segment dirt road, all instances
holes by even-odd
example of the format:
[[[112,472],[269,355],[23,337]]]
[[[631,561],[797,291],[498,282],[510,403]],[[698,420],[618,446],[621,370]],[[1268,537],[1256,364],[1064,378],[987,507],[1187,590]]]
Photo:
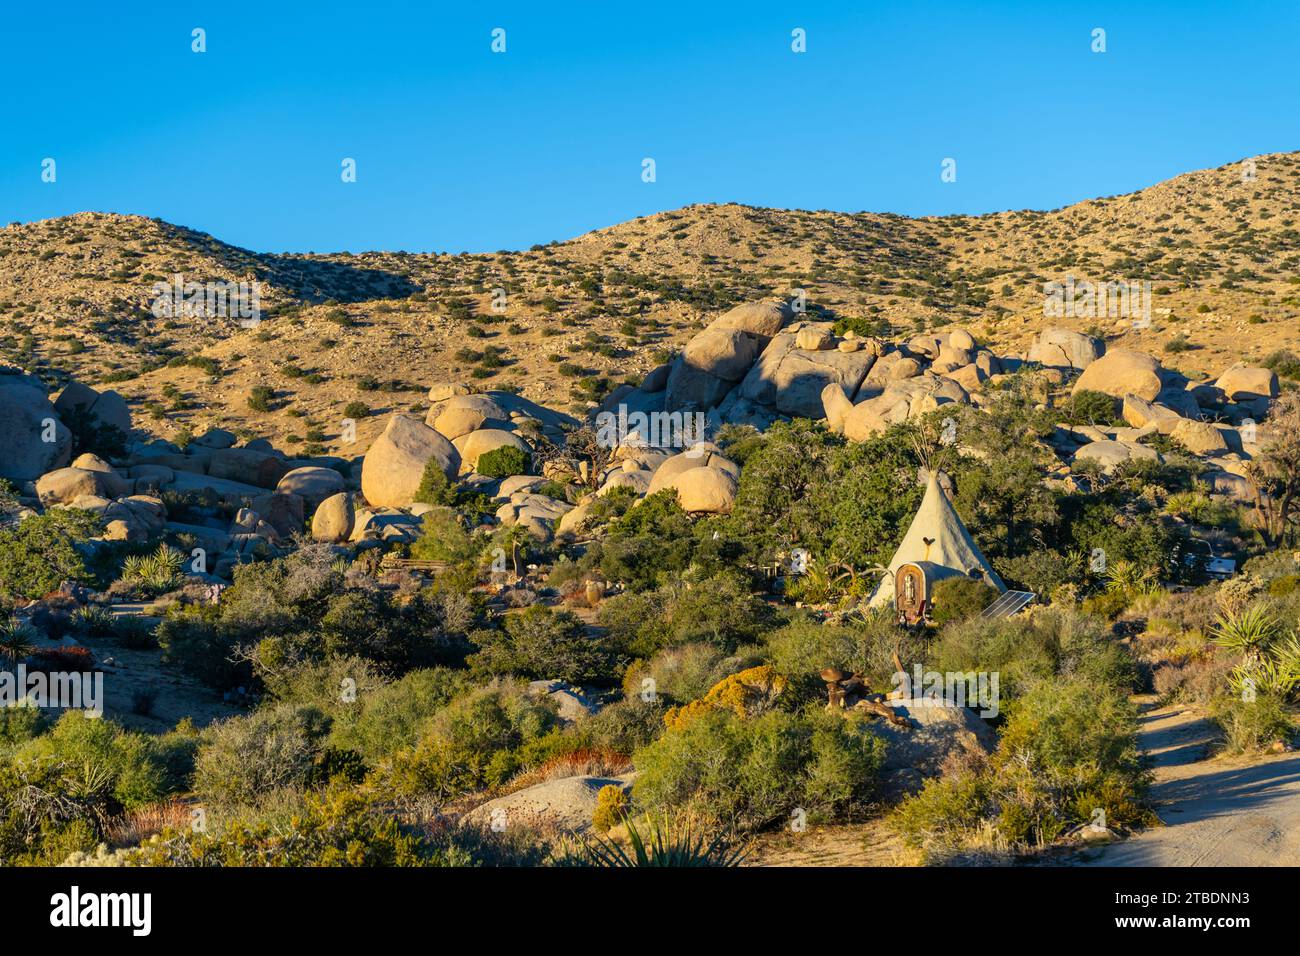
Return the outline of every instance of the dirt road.
[[[1128,840],[1080,854],[1081,865],[1112,866],[1271,866],[1300,865],[1300,752],[1266,757],[1212,759],[1208,753],[1215,733],[1210,721],[1180,706],[1158,708],[1147,699],[1140,732],[1142,747],[1154,757],[1155,782],[1151,795],[1164,826],[1148,830]]]

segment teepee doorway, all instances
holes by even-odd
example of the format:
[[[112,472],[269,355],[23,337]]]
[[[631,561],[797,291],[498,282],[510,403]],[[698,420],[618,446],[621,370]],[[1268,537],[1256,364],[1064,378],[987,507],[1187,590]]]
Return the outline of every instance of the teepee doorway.
[[[901,565],[896,573],[895,590],[895,606],[900,622],[913,625],[924,619],[928,600],[926,577],[921,567],[913,562]]]

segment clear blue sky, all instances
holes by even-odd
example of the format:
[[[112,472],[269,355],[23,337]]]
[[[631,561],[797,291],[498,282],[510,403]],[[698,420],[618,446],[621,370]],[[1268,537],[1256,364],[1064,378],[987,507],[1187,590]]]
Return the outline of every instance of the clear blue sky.
[[[0,29],[0,221],[31,220],[90,209],[157,216],[259,251],[490,251],[569,237],[642,214],[699,202],[929,214],[1057,207],[1085,198],[1131,191],[1179,173],[1255,154],[1300,149],[1300,2],[1206,2],[1104,3],[674,3],[519,4],[411,2],[73,2],[53,4],[7,3]],[[807,30],[807,53],[791,53],[791,29]],[[356,159],[358,182],[340,182],[342,158]],[[192,28],[206,29],[208,52],[191,53]],[[957,159],[957,182],[940,182],[940,162]],[[641,182],[642,158],[656,159],[657,183]],[[507,53],[489,50],[494,27],[506,29]],[[41,161],[57,161],[57,183],[41,183]],[[1090,51],[1094,27],[1106,29],[1107,53]]]

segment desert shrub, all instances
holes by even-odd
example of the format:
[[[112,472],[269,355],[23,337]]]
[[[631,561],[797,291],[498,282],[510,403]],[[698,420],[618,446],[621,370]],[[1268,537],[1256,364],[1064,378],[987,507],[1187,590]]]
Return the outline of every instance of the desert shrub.
[[[474,673],[489,676],[517,676],[538,679],[557,679],[578,684],[596,682],[607,678],[613,662],[611,653],[601,641],[587,634],[585,625],[570,612],[552,610],[542,605],[535,605],[519,613],[505,615],[503,629],[476,631],[472,637],[480,649],[466,661]]]
[[[1235,754],[1260,751],[1279,741],[1289,743],[1295,733],[1295,726],[1285,708],[1283,701],[1278,695],[1270,693],[1256,693],[1253,700],[1244,700],[1239,696],[1219,696],[1213,700],[1211,715],[1224,733],[1224,753]]]
[[[225,590],[218,605],[194,605],[173,611],[159,626],[158,637],[167,657],[214,686],[233,679],[245,680],[302,662],[347,655],[365,658],[385,673],[400,673],[410,668],[462,662],[466,649],[464,631],[475,622],[472,607],[433,587],[409,596],[365,586],[350,587],[346,564],[337,562],[329,546],[307,545],[283,559],[243,565],[236,570],[233,585]],[[230,657],[246,657],[252,664],[231,665]]]
[[[629,668],[625,674],[623,683],[624,691],[630,696],[649,691],[669,704],[683,704],[701,697],[716,683],[745,666],[739,659],[727,655],[715,645],[704,643],[691,643],[661,650],[648,659]]]
[[[531,756],[522,752],[529,745],[539,743],[558,722],[554,705],[529,695],[523,683],[502,681],[461,694],[431,718],[414,749],[400,751],[394,756],[393,785],[399,792],[424,793],[443,799],[499,785],[528,764]]]
[[[742,472],[733,511],[719,529],[742,543],[748,560],[760,564],[796,546],[807,548],[821,564],[860,567],[888,563],[919,503],[922,491],[913,478],[918,461],[909,441],[910,429],[902,427],[866,441],[846,444],[819,424],[798,421],[774,425],[764,436],[763,446],[751,454]]]
[[[319,711],[287,704],[260,708],[246,717],[235,717],[214,724],[205,731],[195,758],[194,789],[205,800],[222,807],[250,804],[280,789],[302,787],[308,782],[327,730],[327,722]]]
[[[50,721],[46,712],[24,699],[18,702],[0,707],[0,750],[5,750],[33,739],[43,733],[48,727]]]
[[[1009,618],[991,619],[976,618],[942,627],[930,649],[930,667],[941,672],[999,672],[1001,696],[1014,697],[1037,679],[1061,675],[1087,676],[1102,685],[1130,690],[1135,682],[1135,669],[1130,655],[1094,617],[1068,609],[1049,606]]]
[[[630,798],[622,786],[612,784],[602,787],[597,794],[597,805],[593,813],[592,825],[599,832],[604,833],[625,820],[629,814],[631,802]]]
[[[1075,563],[1055,549],[1038,549],[1023,555],[994,559],[992,563],[1005,582],[1021,589],[1033,591],[1039,599],[1049,598],[1057,588],[1064,584],[1081,582],[1082,577]]]
[[[351,401],[343,408],[343,416],[350,419],[357,420],[368,417],[371,412],[370,406],[364,402],[358,401]]]
[[[101,532],[102,521],[90,512],[73,509],[54,509],[44,514],[32,516],[11,528],[0,530],[0,597],[11,600],[19,598],[36,598],[58,588],[62,582],[91,583],[93,577],[88,569],[82,550],[87,540]]]
[[[691,519],[679,506],[674,489],[667,489],[646,498],[609,524],[605,538],[592,549],[594,562],[607,580],[621,582],[634,591],[648,590],[666,581],[675,573],[685,570],[690,564],[695,549],[695,539]]]
[[[995,588],[981,580],[965,577],[952,577],[937,582],[932,591],[932,608],[930,615],[934,623],[941,626],[949,622],[962,621],[977,615],[996,600],[998,593]]]
[[[765,640],[769,659],[776,670],[794,681],[795,689],[817,699],[824,699],[825,689],[819,672],[832,667],[863,676],[877,691],[890,690],[895,669],[893,656],[896,651],[903,661],[915,660],[920,652],[919,638],[898,627],[890,613],[871,614],[862,624],[829,625],[801,616],[766,635]]]
[[[31,655],[32,669],[50,672],[87,673],[94,670],[95,662],[93,653],[86,646],[69,645],[53,648],[40,648]]]
[[[1097,685],[1085,676],[1038,680],[1011,704],[999,747],[985,769],[927,782],[920,794],[905,801],[890,820],[908,844],[934,858],[980,850],[1018,850],[1050,844],[1074,826],[1094,821],[1096,810],[1102,811],[1107,827],[1145,825],[1154,819],[1144,803],[1150,778],[1137,746],[1137,712],[1124,691]]]
[[[178,606],[157,625],[153,635],[163,652],[163,660],[210,687],[224,689],[249,681],[252,668],[245,662],[234,662],[232,656],[241,635],[234,631],[220,626],[215,609],[192,606]]]
[[[624,594],[603,601],[598,616],[600,625],[607,629],[610,647],[629,657],[648,657],[661,648],[696,642],[710,643],[730,654],[743,644],[753,643],[774,622],[774,613],[764,601],[752,594],[747,581],[734,572],[724,572],[690,584],[679,582],[664,585],[651,594]]]
[[[584,749],[631,755],[635,750],[652,742],[663,730],[664,701],[660,698],[643,699],[637,695],[602,707],[599,711],[566,730],[574,749]]]
[[[1120,424],[1119,414],[1119,401],[1106,393],[1086,389],[1074,393],[1063,409],[1067,421],[1071,424],[1088,424],[1102,426],[1109,426]]]
[[[77,775],[93,774],[93,779],[83,778],[82,783],[93,782],[95,789],[103,793],[113,811],[136,808],[160,799],[166,794],[164,770],[155,757],[149,737],[122,729],[112,721],[104,718],[88,719],[81,712],[69,710],[57,720],[49,733],[31,739],[14,752],[12,759],[17,766],[43,764],[61,767],[70,785],[76,785]]]
[[[208,833],[168,830],[160,838],[129,852],[128,860],[136,866],[450,866],[539,865],[545,858],[549,848],[526,833],[496,834],[465,827],[451,827],[432,832],[403,824],[376,796],[337,786],[325,792],[305,795],[293,816],[293,840],[285,840],[283,822],[275,817],[234,817],[223,827]]]
[[[505,445],[482,454],[478,459],[475,468],[476,473],[495,478],[502,478],[528,474],[531,466],[530,456],[522,449],[509,445]]]
[[[633,793],[637,805],[653,813],[692,812],[704,819],[740,831],[755,831],[787,818],[800,807],[814,820],[851,815],[862,810],[872,798],[885,746],[862,719],[815,711],[804,715],[775,710],[748,720],[726,710],[711,710],[671,730],[633,756],[638,773]]]
[[[422,515],[420,536],[411,546],[411,556],[419,560],[442,561],[457,563],[470,560],[475,556],[479,549],[458,513],[450,507],[436,507]]]
[[[670,707],[664,715],[665,726],[670,729],[679,729],[703,714],[715,710],[727,710],[741,717],[752,717],[777,707],[789,686],[789,682],[769,665],[761,664],[734,673],[715,684],[700,698],[678,707]]]
[[[425,465],[421,475],[421,480],[413,497],[413,502],[435,505],[452,506],[455,500],[455,490],[436,458],[431,458]]]
[[[247,404],[250,410],[263,413],[271,411],[275,393],[274,389],[268,386],[255,386],[250,391],[247,397]]]
[[[331,727],[330,744],[338,748],[356,751],[371,765],[376,765],[400,749],[414,747],[426,721],[457,696],[470,688],[470,677],[465,671],[439,667],[412,671],[398,680],[358,695],[356,705],[360,712],[352,721],[335,720]]]

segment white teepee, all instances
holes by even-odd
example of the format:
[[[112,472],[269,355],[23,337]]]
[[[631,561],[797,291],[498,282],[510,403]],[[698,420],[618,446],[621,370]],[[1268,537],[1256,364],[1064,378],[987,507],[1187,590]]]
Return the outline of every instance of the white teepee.
[[[932,472],[921,504],[903,540],[888,566],[890,573],[884,576],[868,600],[868,606],[877,607],[891,603],[895,595],[895,573],[906,563],[927,563],[956,574],[980,578],[1003,593],[1008,590],[974,542],[938,482],[937,472]]]

